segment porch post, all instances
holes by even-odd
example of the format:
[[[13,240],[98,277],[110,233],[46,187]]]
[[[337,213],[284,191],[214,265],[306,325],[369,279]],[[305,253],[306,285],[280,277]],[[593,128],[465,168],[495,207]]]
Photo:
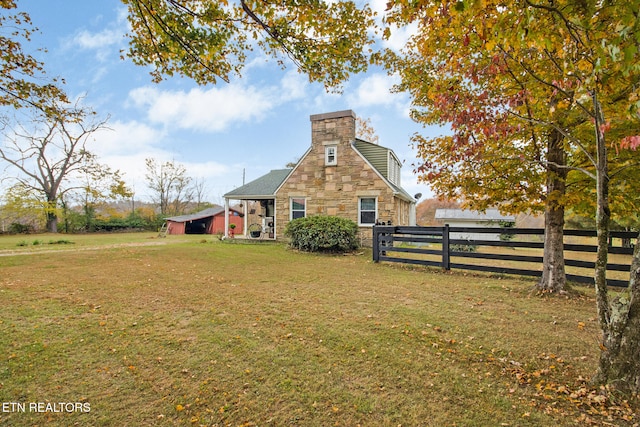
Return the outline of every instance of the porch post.
[[[228,235],[229,223],[229,211],[230,213],[229,206],[229,199],[225,197],[225,205],[224,224],[225,224],[224,229],[224,235],[225,239],[229,237]]]
[[[248,220],[248,204],[247,200],[243,200],[243,210],[244,214],[243,223],[243,233],[245,236],[246,238],[247,234]]]
[[[277,239],[276,228],[277,221],[277,217],[276,200],[274,195],[274,201],[273,220],[273,237],[275,241]]]

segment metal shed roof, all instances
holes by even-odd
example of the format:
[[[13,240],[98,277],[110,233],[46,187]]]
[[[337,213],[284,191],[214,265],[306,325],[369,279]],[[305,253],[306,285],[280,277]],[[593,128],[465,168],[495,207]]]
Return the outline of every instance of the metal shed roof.
[[[216,207],[209,208],[196,213],[171,217],[167,217],[165,220],[169,221],[178,222],[184,222],[193,221],[205,218],[214,216],[224,212],[226,208],[219,206],[214,206]],[[231,211],[239,212],[232,208]]]
[[[473,221],[515,221],[515,216],[511,215],[502,215],[498,209],[487,209],[484,213],[477,211],[458,209],[437,209],[435,215],[435,219],[440,220],[450,220]]]

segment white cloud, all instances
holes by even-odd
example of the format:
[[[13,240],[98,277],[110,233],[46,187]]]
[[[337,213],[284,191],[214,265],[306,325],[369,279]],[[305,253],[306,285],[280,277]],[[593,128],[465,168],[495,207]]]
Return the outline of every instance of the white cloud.
[[[399,28],[393,24],[390,27],[391,32],[388,40],[382,40],[382,46],[391,50],[398,51],[403,49],[410,37],[418,33],[418,23],[413,23]],[[378,25],[382,27],[388,25],[383,23],[383,19],[387,14],[386,10],[387,6],[387,0],[373,0],[370,5],[373,11],[376,12]]]
[[[191,176],[197,179],[200,178],[204,178],[221,177],[227,175],[232,168],[228,165],[223,164],[213,161],[208,161],[199,163],[187,162],[183,163],[190,176]]]
[[[99,67],[92,76],[91,81],[94,85],[95,84],[99,82],[104,78],[108,76],[109,71],[107,67]]]
[[[158,144],[166,134],[145,124],[134,121],[125,122],[117,121],[107,124],[108,129],[102,129],[94,134],[96,142],[92,145],[92,151],[96,152],[99,156],[111,155],[118,156],[125,156],[132,155],[143,152],[152,152],[158,150]]]
[[[308,78],[304,75],[296,71],[292,70],[287,72],[286,72],[280,83],[281,87],[281,96],[280,101],[283,102],[294,100],[303,99],[309,86]]]
[[[369,5],[374,12],[379,16],[383,14],[384,14],[385,11],[387,6],[387,0],[374,0],[370,1]]]
[[[78,49],[88,51],[94,51],[97,59],[101,62],[109,62],[114,56],[112,47],[123,47],[126,41],[124,36],[128,31],[129,26],[126,17],[126,8],[119,9],[117,18],[99,31],[93,32],[85,28],[76,30],[75,34],[69,38],[63,43],[63,47],[69,50],[73,50]],[[100,24],[98,20],[94,25]]]
[[[145,185],[145,158],[151,157],[158,158],[171,158],[171,154],[158,147],[165,134],[144,124],[134,121],[126,122],[116,121],[112,123],[108,123],[109,129],[102,129],[93,134],[95,141],[89,146],[90,150],[98,156],[99,162],[109,165],[114,170],[118,170],[123,173],[125,181],[130,185],[137,187],[136,191],[141,190]]]
[[[100,49],[109,46],[120,43],[122,40],[122,32],[114,29],[104,29],[103,31],[96,33],[92,33],[86,30],[82,30],[76,33],[72,40],[73,44],[83,49],[94,50]]]
[[[383,42],[383,46],[397,52],[404,48],[407,43],[411,37],[418,33],[418,26],[415,22],[411,24],[400,28],[393,26],[391,28],[391,34],[389,38]]]
[[[215,87],[205,90],[198,87],[187,91],[164,91],[149,86],[133,89],[129,94],[129,98],[135,106],[146,110],[147,119],[153,123],[161,124],[166,127],[209,132],[224,131],[234,123],[254,123],[260,121],[280,100],[273,95],[274,89],[259,90],[254,87],[244,87],[234,83],[219,88]],[[278,90],[281,96],[283,90]]]
[[[385,74],[379,73],[366,77],[360,84],[354,94],[349,95],[349,103],[355,107],[365,107],[387,105],[392,105],[398,103],[399,96],[390,92],[392,86],[398,82],[397,76],[389,76]]]
[[[135,105],[142,108],[146,108],[147,117],[150,122],[178,128],[212,132],[226,130],[233,122],[249,122],[258,120],[273,106],[273,102],[268,96],[252,87],[245,88],[232,84],[221,88],[213,88],[206,90],[195,88],[187,92],[181,91],[161,91],[154,87],[144,87],[132,90],[129,94]]]

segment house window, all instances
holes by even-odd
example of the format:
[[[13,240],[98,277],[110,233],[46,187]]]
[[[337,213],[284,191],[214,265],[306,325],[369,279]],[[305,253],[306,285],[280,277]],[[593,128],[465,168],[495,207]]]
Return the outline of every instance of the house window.
[[[290,205],[291,219],[304,218],[306,215],[306,199],[302,198],[290,198]]]
[[[376,220],[377,214],[377,202],[376,198],[372,197],[363,197],[359,199],[359,225],[374,225]]]
[[[326,146],[325,149],[325,165],[328,166],[333,166],[337,165],[337,146]]]
[[[401,166],[391,154],[389,156],[389,168],[388,179],[394,184],[398,186],[400,186],[400,174]]]

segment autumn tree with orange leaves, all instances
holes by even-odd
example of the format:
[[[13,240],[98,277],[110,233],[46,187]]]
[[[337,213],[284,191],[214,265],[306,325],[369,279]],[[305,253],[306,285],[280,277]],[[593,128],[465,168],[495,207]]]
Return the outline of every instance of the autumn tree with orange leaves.
[[[421,162],[416,169],[438,194],[450,198],[463,198],[467,206],[478,209],[497,205],[504,211],[544,210],[546,233],[543,277],[539,285],[541,290],[562,291],[565,282],[562,233],[565,206],[596,206],[598,229],[598,255],[595,274],[600,324],[603,332],[601,343],[602,352],[596,382],[636,393],[640,388],[640,261],[638,251],[634,254],[631,278],[626,296],[609,298],[606,282],[607,241],[611,211],[622,217],[638,206],[638,152],[629,149],[637,147],[640,130],[640,33],[637,4],[625,1],[608,2],[563,0],[540,3],[528,0],[507,4],[490,0],[453,1],[390,3],[388,22],[398,26],[417,25],[418,29],[401,54],[389,53],[390,68],[403,78],[399,88],[412,94],[414,119],[426,125],[450,125],[451,133],[430,140],[419,135],[414,138]]]

